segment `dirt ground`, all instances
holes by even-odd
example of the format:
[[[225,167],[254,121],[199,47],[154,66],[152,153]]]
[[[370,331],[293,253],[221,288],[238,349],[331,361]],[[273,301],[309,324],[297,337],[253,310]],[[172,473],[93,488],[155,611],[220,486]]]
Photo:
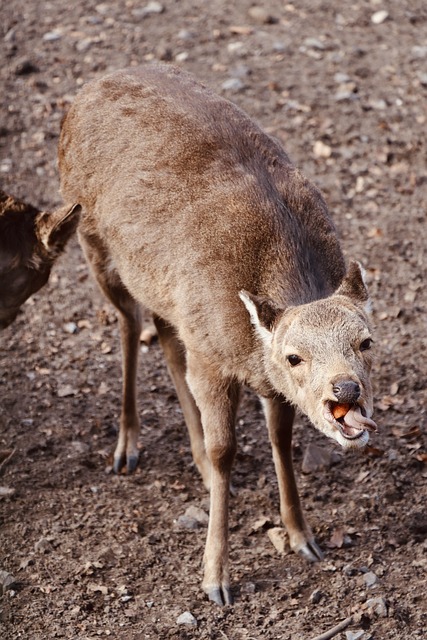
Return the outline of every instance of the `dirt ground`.
[[[0,479],[6,494],[1,497],[0,569],[14,576],[1,597],[0,636],[3,640],[118,638],[128,640],[165,638],[311,640],[354,613],[353,623],[335,637],[349,640],[425,638],[427,622],[426,408],[427,394],[426,214],[427,200],[427,6],[413,0],[315,0],[259,2],[255,11],[251,0],[224,1],[161,0],[161,4],[127,1],[57,0],[42,3],[14,0],[0,5],[0,188],[47,210],[60,204],[56,152],[61,118],[83,82],[115,69],[155,59],[169,60],[191,72],[237,104],[282,141],[294,162],[321,188],[329,204],[347,256],[361,260],[367,269],[374,308],[376,363],[374,373],[375,417],[380,427],[365,454],[344,453],[300,417],[296,427],[294,453],[303,504],[327,559],[312,567],[288,550],[279,553],[270,540],[271,528],[279,526],[277,483],[259,401],[247,391],[239,415],[237,456],[233,478],[236,494],[231,500],[231,563],[235,605],[222,608],[207,602],[199,586],[206,526],[184,516],[190,506],[208,512],[208,497],[192,462],[186,428],[157,343],[142,348],[139,376],[139,402],[142,425],[140,465],[133,476],[109,474],[120,407],[121,373],[117,315],[97,290],[75,239],[57,264],[48,285],[30,300],[17,320],[0,336],[0,451],[15,450]],[[302,470],[304,455],[313,444],[325,450],[326,464]],[[194,624],[177,622],[184,612],[191,612]]]

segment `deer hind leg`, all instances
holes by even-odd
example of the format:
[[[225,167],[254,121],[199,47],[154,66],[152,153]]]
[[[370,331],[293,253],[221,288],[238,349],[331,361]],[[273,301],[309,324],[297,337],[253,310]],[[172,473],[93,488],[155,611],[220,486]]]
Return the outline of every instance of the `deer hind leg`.
[[[210,465],[206,453],[200,413],[186,381],[186,367],[185,348],[179,340],[173,327],[158,316],[154,316],[154,320],[158,334],[159,340],[164,353],[169,373],[174,384],[189,434],[192,453],[194,462],[201,475],[206,488],[210,490]]]
[[[234,381],[221,378],[216,370],[201,360],[199,356],[189,353],[187,357],[187,382],[200,410],[206,451],[211,467],[210,510],[208,530],[204,558],[204,571],[203,588],[210,599],[220,605],[232,603],[229,574],[228,545],[228,516],[231,469],[236,450],[235,419],[239,401],[240,386]]]
[[[137,465],[139,455],[137,445],[140,429],[136,401],[136,383],[138,360],[139,344],[141,329],[141,308],[124,286],[117,271],[112,266],[108,251],[100,245],[99,241],[91,237],[80,234],[81,244],[99,285],[105,295],[119,311],[119,319],[121,339],[123,380],[122,387],[122,407],[121,411],[119,435],[114,454],[114,471],[118,474],[125,466],[128,473],[134,471]]]
[[[295,412],[293,407],[279,398],[262,400],[266,417],[269,435],[272,446],[273,456],[278,482],[280,497],[280,510],[282,519],[288,532],[291,548],[307,560],[313,562],[323,559],[323,554],[316,542],[310,528],[306,522],[303,514],[293,469],[292,456],[292,429]]]

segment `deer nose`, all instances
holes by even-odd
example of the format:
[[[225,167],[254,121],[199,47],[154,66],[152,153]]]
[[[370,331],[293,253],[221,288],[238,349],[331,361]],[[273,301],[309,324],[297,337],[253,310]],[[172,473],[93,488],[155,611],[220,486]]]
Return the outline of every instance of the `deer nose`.
[[[335,382],[332,389],[334,394],[339,402],[348,403],[353,403],[357,401],[360,396],[361,391],[359,384],[351,380],[343,380]]]

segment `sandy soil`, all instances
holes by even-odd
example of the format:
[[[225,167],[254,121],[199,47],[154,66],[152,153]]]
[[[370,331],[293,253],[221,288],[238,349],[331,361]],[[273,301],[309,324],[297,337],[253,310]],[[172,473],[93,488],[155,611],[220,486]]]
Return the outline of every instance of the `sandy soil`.
[[[426,407],[426,228],[427,10],[423,3],[408,0],[260,2],[256,13],[250,0],[201,2],[162,0],[160,8],[131,0],[100,3],[84,0],[37,3],[15,0],[0,6],[0,187],[46,210],[59,205],[56,151],[61,118],[83,82],[114,69],[154,59],[170,60],[193,73],[240,106],[282,141],[295,163],[322,188],[334,216],[346,255],[361,260],[367,269],[373,302],[377,361],[374,373],[376,417],[381,429],[365,454],[345,454],[315,431],[304,418],[298,418],[294,450],[301,494],[309,519],[326,554],[326,561],[310,567],[287,549],[280,554],[270,541],[268,530],[279,525],[277,486],[260,405],[250,393],[245,394],[238,425],[239,449],[233,479],[237,492],[231,501],[231,559],[235,605],[220,608],[207,602],[200,589],[205,527],[185,528],[182,517],[191,505],[208,511],[208,497],[193,465],[183,419],[157,343],[141,350],[139,401],[142,424],[140,465],[133,477],[108,474],[119,412],[121,375],[117,317],[92,280],[76,240],[71,242],[46,287],[30,300],[15,323],[0,337],[0,451],[15,450],[0,479],[11,495],[1,498],[0,569],[13,575],[12,586],[1,595],[0,636],[5,640],[122,638],[126,640],[168,638],[310,640],[354,613],[354,622],[336,638],[386,640],[423,638],[427,624]],[[303,455],[313,444],[322,448],[330,459],[324,467],[302,472]],[[177,624],[182,613],[191,612],[197,624]]]

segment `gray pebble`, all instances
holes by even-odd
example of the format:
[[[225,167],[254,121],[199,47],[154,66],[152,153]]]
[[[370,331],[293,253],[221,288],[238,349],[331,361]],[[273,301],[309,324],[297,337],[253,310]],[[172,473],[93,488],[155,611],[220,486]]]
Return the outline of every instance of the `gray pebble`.
[[[313,604],[318,604],[321,600],[323,596],[323,594],[320,589],[316,589],[311,593],[310,598],[310,602]]]
[[[370,571],[366,573],[365,573],[363,577],[366,587],[370,588],[374,586],[378,583],[378,578],[374,572]]]
[[[242,91],[245,87],[245,85],[240,78],[230,78],[223,82],[221,86],[223,90],[227,90],[231,91],[236,92]]]
[[[43,40],[47,42],[51,42],[59,40],[62,38],[62,34],[57,31],[50,31],[52,32],[48,32],[43,35]]]
[[[310,48],[322,51],[325,50],[325,44],[317,38],[309,37],[304,40],[304,45]]]
[[[371,598],[366,601],[366,605],[373,610],[376,615],[380,617],[387,617],[388,613],[388,609],[387,604],[384,598],[380,597]]]
[[[186,611],[179,616],[176,621],[178,625],[186,625],[197,626],[197,621],[195,617],[188,611]]]
[[[357,640],[361,639],[364,634],[364,630],[360,628],[360,630],[351,631],[347,631],[345,632],[346,636],[346,640]]]

